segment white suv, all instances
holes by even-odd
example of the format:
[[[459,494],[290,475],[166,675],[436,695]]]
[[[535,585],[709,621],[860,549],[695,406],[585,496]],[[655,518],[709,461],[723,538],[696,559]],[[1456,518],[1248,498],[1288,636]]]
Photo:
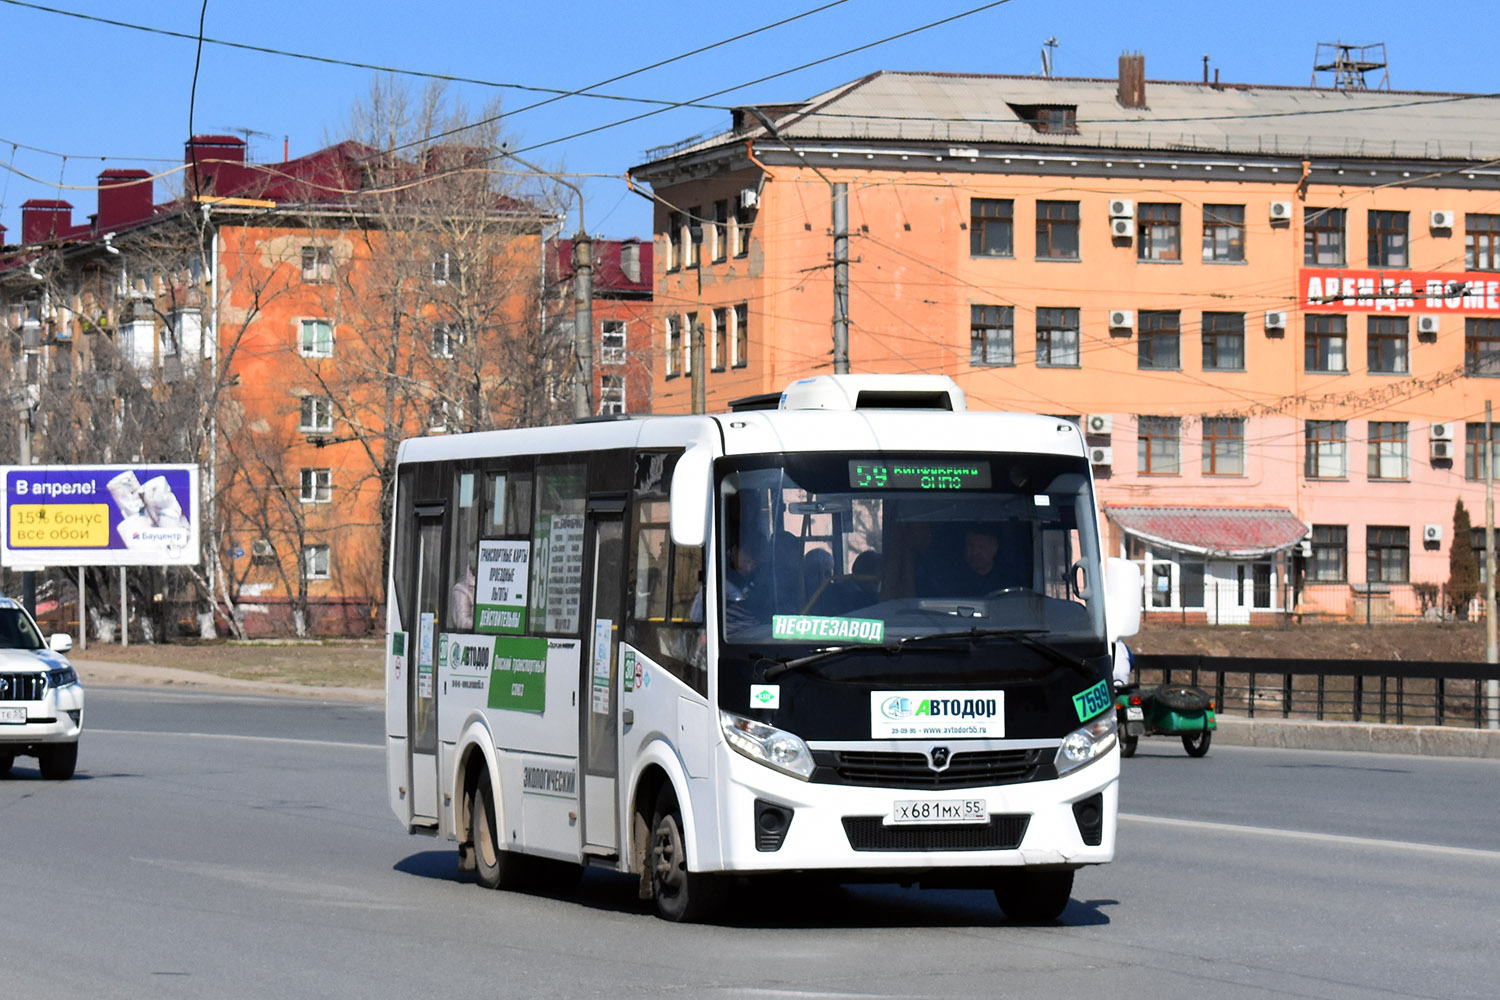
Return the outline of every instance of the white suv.
[[[63,654],[72,649],[72,637],[64,633],[55,634],[44,644],[38,626],[22,605],[12,599],[0,597],[0,777],[7,775],[17,755],[37,757],[43,779],[66,780],[74,775],[84,707],[84,695],[75,671]]]

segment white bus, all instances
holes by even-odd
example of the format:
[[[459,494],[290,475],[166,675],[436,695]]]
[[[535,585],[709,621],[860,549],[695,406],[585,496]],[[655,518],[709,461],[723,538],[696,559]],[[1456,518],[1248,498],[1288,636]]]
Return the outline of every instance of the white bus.
[[[386,669],[389,801],[407,830],[456,841],[459,865],[486,887],[514,886],[596,865],[639,876],[640,893],[667,920],[700,920],[719,907],[731,877],[781,874],[991,890],[1012,919],[1051,920],[1067,906],[1075,868],[1113,860],[1119,766],[1110,684],[1110,646],[1140,624],[1140,576],[1132,563],[1103,557],[1086,444],[1076,423],[1055,417],[965,411],[963,392],[945,376],[825,376],[796,382],[767,407],[713,415],[649,417],[406,440],[400,450],[393,528]]]

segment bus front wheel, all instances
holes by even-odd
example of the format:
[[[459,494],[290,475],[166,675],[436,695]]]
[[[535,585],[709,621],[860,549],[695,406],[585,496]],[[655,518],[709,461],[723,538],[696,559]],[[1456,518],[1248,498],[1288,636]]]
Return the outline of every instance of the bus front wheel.
[[[1074,875],[1073,869],[1023,868],[1003,872],[994,890],[998,904],[1009,919],[1024,923],[1044,923],[1056,920],[1067,906],[1070,898]]]
[[[647,862],[651,867],[652,893],[658,917],[675,922],[696,922],[706,919],[716,911],[719,901],[720,881],[710,874],[692,872],[688,869],[680,808],[671,790],[665,787],[658,797],[653,817],[650,848]]]

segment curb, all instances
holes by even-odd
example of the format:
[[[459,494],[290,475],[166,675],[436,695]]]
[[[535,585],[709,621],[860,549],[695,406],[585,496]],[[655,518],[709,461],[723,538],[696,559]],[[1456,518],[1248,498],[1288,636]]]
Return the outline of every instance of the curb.
[[[1290,720],[1256,720],[1219,715],[1215,741],[1223,745],[1412,755],[1500,759],[1500,730],[1365,723],[1348,723]]]

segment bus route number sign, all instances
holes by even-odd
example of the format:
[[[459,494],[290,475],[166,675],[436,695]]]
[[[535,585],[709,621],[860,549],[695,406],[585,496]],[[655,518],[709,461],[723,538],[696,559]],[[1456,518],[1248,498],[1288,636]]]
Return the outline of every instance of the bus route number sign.
[[[855,459],[849,461],[849,486],[856,489],[955,490],[991,488],[990,462],[983,460],[939,463],[918,461],[909,462],[875,461]]]

